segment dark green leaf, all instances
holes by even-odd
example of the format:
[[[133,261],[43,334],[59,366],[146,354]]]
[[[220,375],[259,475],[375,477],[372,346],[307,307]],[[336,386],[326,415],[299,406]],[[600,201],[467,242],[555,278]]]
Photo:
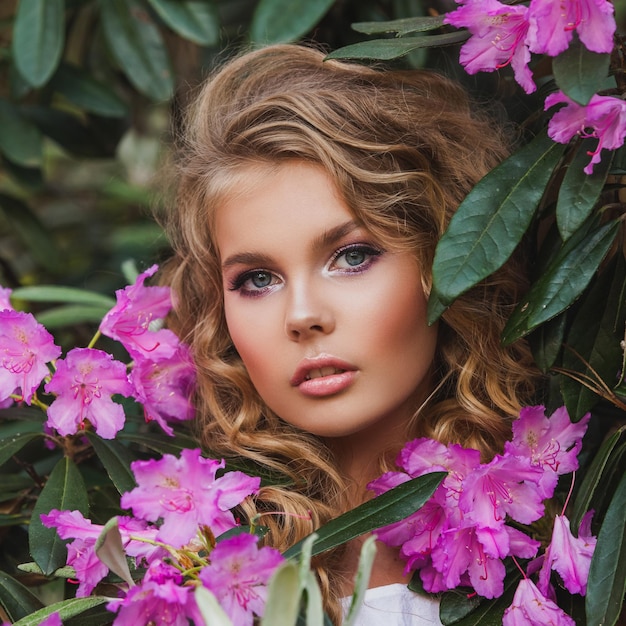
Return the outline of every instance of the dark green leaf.
[[[0,208],[9,223],[29,249],[33,257],[41,266],[53,271],[58,271],[60,264],[60,253],[51,237],[49,230],[43,225],[39,219],[24,202],[16,198],[0,193]]]
[[[179,435],[175,437],[167,437],[160,433],[156,434],[152,433],[138,433],[120,432],[118,435],[118,440],[131,442],[162,454],[168,454],[179,455],[182,449],[198,447],[197,441],[190,437]]]
[[[20,525],[24,525],[28,523],[29,517],[25,515],[21,514],[0,514],[0,527],[7,527]]]
[[[471,613],[472,611],[476,610],[484,599],[468,590],[464,594],[462,590],[453,590],[442,594],[439,612],[442,623],[446,625],[454,624]]]
[[[418,510],[427,501],[446,475],[444,472],[433,472],[408,481],[340,516],[329,522],[316,531],[317,538],[313,544],[312,556],[347,542],[363,534],[403,519]],[[300,553],[305,538],[290,548],[285,553],[285,557],[292,558]]]
[[[43,605],[39,599],[26,587],[16,580],[4,572],[0,570],[0,604],[10,620],[14,622],[37,610],[41,609]]]
[[[38,438],[43,438],[43,433],[39,432],[40,433],[25,433],[17,434],[11,437],[0,440],[0,465],[4,464],[8,460],[30,442]]]
[[[22,563],[17,566],[18,570],[26,573],[33,574],[44,575],[44,573],[38,565],[34,562],[29,562],[25,563]],[[74,567],[66,566],[57,569],[52,574],[53,577],[60,578],[76,578],[76,571]]]
[[[103,30],[110,50],[132,84],[141,92],[157,101],[165,101],[171,98],[174,85],[170,60],[161,35],[149,12],[136,0],[100,0]]]
[[[590,158],[588,152],[592,151],[597,141],[596,139],[585,139],[579,144],[574,158],[568,168],[559,190],[556,212],[558,228],[564,242],[587,220],[600,196],[611,167],[613,153],[604,156],[601,162],[595,165],[593,173],[589,175],[584,174],[583,169],[588,163]]]
[[[58,535],[55,528],[47,528],[41,523],[40,515],[49,513],[51,509],[68,510],[78,510],[85,516],[88,512],[88,497],[83,479],[74,462],[65,456],[56,465],[44,487],[34,507],[29,530],[30,554],[47,576],[66,563],[66,552],[65,543]]]
[[[552,367],[561,350],[567,321],[567,316],[564,313],[543,324],[530,335],[529,341],[535,362],[540,369],[545,373]]]
[[[64,0],[20,0],[17,8],[17,12],[13,34],[13,50],[15,63],[21,75],[33,86],[39,87],[46,83],[56,68],[61,57],[64,41]]]
[[[42,161],[42,138],[38,128],[21,115],[18,108],[6,100],[0,99],[0,151],[15,164],[25,167],[35,167],[40,165]]]
[[[219,41],[219,14],[213,1],[209,0],[148,0],[150,4],[162,19],[170,28],[181,36],[200,45],[209,46],[217,45]]]
[[[354,23],[350,26],[356,31],[366,34],[396,33],[400,37],[419,32],[425,32],[438,29],[443,25],[443,16],[427,17],[412,17],[380,22],[364,22]]]
[[[128,112],[128,107],[111,89],[108,85],[96,81],[91,75],[80,68],[67,64],[62,64],[56,72],[51,83],[53,88],[64,95],[71,102],[88,112],[107,117],[124,117]]]
[[[106,307],[110,308],[115,305],[116,300],[108,296],[95,292],[77,288],[49,285],[36,285],[38,286],[16,288],[12,294],[13,298],[21,300],[37,302],[57,302],[88,305]]]
[[[130,469],[130,463],[135,459],[126,446],[115,440],[103,439],[94,433],[88,431],[87,436],[95,451],[115,486],[121,494],[128,492],[135,488],[136,484],[133,473]]]
[[[58,612],[64,624],[69,624],[70,619],[98,606],[109,602],[110,598],[91,596],[84,598],[75,598],[55,603],[25,617],[14,623],[13,626],[39,626],[44,619],[48,617],[53,613]],[[101,623],[91,621],[90,624]],[[72,620],[71,624],[76,624]]]
[[[609,472],[607,468],[621,458],[623,452],[626,448],[626,427],[623,427],[608,437],[594,457],[591,463],[585,472],[584,477],[577,492],[570,517],[572,528],[577,529],[584,514],[592,508],[592,504],[598,493],[603,493],[606,482],[606,477]]]
[[[5,159],[3,164],[7,174],[17,182],[21,187],[30,192],[37,192],[41,190],[43,186],[43,176],[41,168],[37,167],[24,167],[13,162],[8,159]]]
[[[621,287],[626,280],[626,265],[622,258],[621,263],[614,262],[602,272],[586,295],[568,333],[562,362],[563,368],[589,376],[596,382],[597,375],[611,387],[615,382],[615,373],[619,370],[622,353],[619,340],[623,336],[624,320],[616,322],[622,299]],[[561,389],[569,414],[575,419],[579,419],[598,401],[599,396],[589,389],[567,376],[563,376]],[[590,367],[585,366],[585,360]]]
[[[619,223],[615,221],[596,228],[580,242],[570,238],[543,275],[531,288],[522,302],[515,310],[509,319],[503,333],[502,339],[505,344],[509,344],[523,336],[535,328],[558,314],[571,305],[587,286],[611,245],[619,228]]]
[[[541,134],[521,150],[510,157],[484,177],[474,188],[459,207],[437,247],[433,267],[433,289],[442,303],[449,306],[458,296],[501,267],[510,256],[526,231],[542,197],[547,184],[564,148]],[[431,309],[428,317],[431,323],[436,320]]]
[[[576,102],[584,106],[588,104],[592,96],[598,91],[607,87],[606,83],[609,67],[610,55],[591,52],[581,42],[576,36],[565,51],[552,60],[552,66],[556,83],[564,93]]]
[[[346,46],[330,53],[326,59],[368,59],[389,60],[401,57],[415,50],[425,48],[447,46],[465,41],[470,36],[467,31],[462,30],[437,35],[410,37],[395,39],[380,39],[362,42]]]
[[[36,313],[36,319],[49,330],[86,323],[98,324],[111,307],[104,307],[73,305],[57,307]]]
[[[295,41],[311,30],[323,17],[333,4],[335,0],[309,0],[305,3],[293,2],[293,0],[260,0],[255,9],[250,27],[250,37],[253,42],[267,44]]]
[[[587,587],[586,604],[587,624],[601,624],[605,626],[612,626],[617,623],[626,591],[626,475],[624,473],[607,511],[597,539],[597,543],[591,563]]]

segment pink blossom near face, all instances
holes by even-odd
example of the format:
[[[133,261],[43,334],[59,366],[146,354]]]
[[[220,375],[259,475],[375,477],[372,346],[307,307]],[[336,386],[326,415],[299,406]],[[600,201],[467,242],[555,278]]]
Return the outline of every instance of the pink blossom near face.
[[[528,16],[530,27],[528,37],[531,52],[556,56],[568,48],[576,31],[582,43],[590,50],[597,53],[610,53],[613,48],[613,38],[616,28],[613,4],[607,0],[532,0],[529,7]]]
[[[167,316],[172,307],[171,288],[164,286],[144,286],[145,280],[156,272],[158,267],[154,265],[138,276],[134,284],[116,292],[117,304],[106,314],[101,323],[100,330],[103,334],[120,342],[134,359],[145,359],[155,361],[172,357],[178,348],[179,340],[173,332],[165,328],[156,329],[152,327]]]
[[[514,72],[515,79],[527,93],[535,92],[536,86],[529,68],[530,54],[526,39],[529,26],[527,7],[506,5],[496,0],[473,0],[459,7],[454,11],[446,14],[444,22],[460,28],[466,26],[472,35],[468,41],[463,44],[460,54],[460,62],[469,74],[474,74],[480,71],[490,72],[510,64]]]
[[[535,626],[539,625],[560,626],[575,626],[575,621],[561,609],[551,600],[544,596],[530,579],[524,578],[520,582],[516,591],[512,605],[504,611],[502,626]]]
[[[584,172],[591,175],[594,165],[600,162],[602,149],[614,150],[622,146],[626,135],[626,102],[618,98],[607,96],[594,95],[585,107],[576,103],[560,91],[547,96],[544,107],[545,110],[561,102],[567,104],[553,115],[548,126],[548,135],[555,141],[561,143],[567,143],[577,134],[583,137],[591,137],[599,139],[595,151],[588,154],[592,157]]]
[[[10,297],[12,290],[8,288],[4,288],[0,286],[0,311],[5,310],[15,310],[12,306],[10,301]]]
[[[200,571],[200,581],[214,594],[235,626],[253,626],[254,615],[263,616],[267,594],[267,586],[271,576],[284,559],[278,550],[266,546],[258,549],[258,540],[254,535],[243,533],[218,543],[210,554],[211,563]]]
[[[230,509],[238,505],[248,496],[257,492],[260,485],[260,478],[247,476],[241,472],[229,472],[216,479],[216,471],[225,467],[224,462],[203,458],[199,449],[183,449],[180,459],[166,454],[159,460],[136,461],[130,465],[139,486],[121,497],[121,507],[132,509],[135,516],[148,521],[156,522],[160,518],[164,519],[158,534],[159,540],[180,548],[196,536],[199,526],[204,525],[210,526],[216,536],[238,525]]]
[[[100,437],[111,440],[124,425],[125,417],[123,407],[112,400],[112,395],[117,394],[128,397],[133,391],[128,379],[125,364],[115,360],[111,354],[91,348],[76,348],[67,353],[66,359],[58,359],[55,373],[45,387],[46,393],[54,393],[58,395],[48,409],[48,418],[47,425],[55,429],[63,436],[74,434],[85,427],[87,422],[91,424]]]
[[[168,435],[173,436],[174,432],[167,422],[177,422],[192,419],[194,415],[194,407],[191,400],[195,383],[195,368],[192,362],[189,348],[181,343],[176,353],[171,357],[157,361],[152,361],[141,359],[136,361],[130,375],[130,381],[134,389],[133,396],[143,405],[146,421],[156,421]]]
[[[62,349],[54,344],[54,339],[46,329],[36,321],[32,314],[5,309],[0,311],[0,403],[9,400],[12,394],[20,394],[25,403],[30,405],[32,397],[43,380],[50,372],[46,364],[58,358]]]

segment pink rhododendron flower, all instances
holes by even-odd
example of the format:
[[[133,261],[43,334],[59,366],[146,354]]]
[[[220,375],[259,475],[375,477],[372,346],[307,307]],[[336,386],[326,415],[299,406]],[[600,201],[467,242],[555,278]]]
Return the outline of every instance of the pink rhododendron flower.
[[[101,323],[100,330],[103,334],[119,341],[126,349],[133,359],[145,359],[155,361],[173,356],[178,348],[179,340],[173,332],[167,329],[153,329],[152,324],[166,317],[172,307],[171,292],[169,287],[161,286],[144,286],[145,279],[152,276],[159,268],[155,265],[138,276],[134,284],[116,292],[117,304],[106,314]]]
[[[546,417],[544,406],[523,407],[518,418],[513,424],[513,439],[505,444],[505,452],[512,455],[530,458],[532,464],[545,470],[539,482],[543,499],[552,497],[559,475],[570,473],[578,469],[577,457],[582,446],[582,439],[586,431],[590,417],[589,413],[576,423],[571,422],[565,406],[556,409],[550,418]]]
[[[254,615],[263,616],[267,593],[267,585],[271,576],[275,570],[284,560],[279,551],[269,547],[258,548],[257,539],[254,535],[243,533],[217,543],[210,556],[212,562],[200,572],[200,580],[216,597],[235,626],[252,626]]]
[[[490,72],[510,64],[514,72],[515,79],[528,94],[537,90],[528,65],[530,59],[530,53],[526,40],[529,26],[528,17],[528,8],[521,5],[514,6],[502,4],[496,0],[470,0],[445,16],[444,22],[457,27],[467,27],[472,36],[462,47],[460,54],[460,62],[469,74],[474,74],[480,71]]]
[[[184,449],[180,458],[165,454],[161,460],[136,461],[130,465],[139,486],[121,497],[122,508],[131,508],[136,516],[142,519],[155,522],[162,517],[163,522],[157,538],[176,547],[181,547],[193,539],[197,533],[198,526],[208,525],[216,536],[238,525],[230,509],[241,503],[245,497],[257,492],[261,478],[248,476],[241,472],[228,472],[219,478],[215,478],[217,470],[225,466],[224,462],[203,458],[199,449]]]
[[[567,143],[577,134],[583,137],[593,137],[599,139],[595,152],[589,153],[592,157],[590,163],[583,169],[586,174],[592,174],[594,164],[600,162],[602,149],[615,150],[623,145],[626,134],[626,102],[618,98],[607,96],[594,95],[586,107],[578,104],[561,92],[557,92],[549,95],[546,99],[544,108],[547,109],[559,103],[567,104],[555,113],[549,122],[548,133],[553,140],[560,143]]]
[[[613,48],[613,36],[616,29],[613,4],[607,0],[531,0],[528,16],[530,24],[529,37],[529,47],[532,52],[556,56],[567,49],[573,37],[573,32],[576,31],[582,43],[590,50],[597,53],[610,53]]]
[[[177,352],[171,357],[157,362],[141,359],[135,363],[130,375],[130,381],[134,388],[134,397],[143,405],[146,421],[156,421],[168,435],[173,436],[173,430],[166,421],[180,421],[192,419],[194,414],[194,409],[191,399],[195,382],[195,368],[192,362],[189,348],[181,343]]]
[[[42,381],[50,372],[46,364],[58,358],[61,353],[61,348],[55,345],[53,336],[29,313],[21,312],[8,309],[0,310],[0,402],[4,402],[19,390],[24,401],[29,405],[33,395]]]
[[[112,439],[124,425],[125,417],[122,406],[113,401],[111,397],[115,393],[128,397],[133,391],[126,374],[126,366],[122,363],[114,360],[111,354],[99,350],[87,348],[75,348],[68,353],[65,359],[57,361],[57,370],[45,388],[46,392],[58,394],[48,410],[48,425],[54,428],[63,436],[73,434],[84,427],[88,420],[99,435],[106,439]]]
[[[574,620],[569,616],[552,601],[544,596],[530,579],[524,578],[520,582],[515,594],[512,605],[506,610],[503,616],[503,626],[575,626]]]
[[[113,622],[113,626],[136,626],[146,624],[154,624],[154,626],[188,626],[190,617],[197,626],[204,624],[195,602],[192,587],[182,585],[183,580],[180,572],[173,567],[159,561],[154,561],[150,565],[144,578],[140,584],[130,589],[123,599],[110,601],[107,605],[107,609],[118,614]]]
[[[10,301],[10,297],[12,290],[8,288],[4,288],[0,286],[0,311],[5,310],[14,310],[12,306]]]

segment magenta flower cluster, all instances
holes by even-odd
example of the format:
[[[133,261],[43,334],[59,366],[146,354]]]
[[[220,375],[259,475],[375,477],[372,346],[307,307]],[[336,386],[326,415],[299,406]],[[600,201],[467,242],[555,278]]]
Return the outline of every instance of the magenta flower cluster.
[[[125,554],[146,570],[137,584],[131,584],[124,595],[109,602],[106,608],[117,613],[114,626],[133,626],[155,622],[186,626],[191,621],[199,626],[205,626],[193,593],[196,587],[203,586],[212,592],[235,626],[252,626],[255,615],[263,615],[269,578],[284,559],[276,549],[257,546],[257,536],[243,531],[215,544],[213,538],[239,526],[231,510],[259,489],[260,479],[235,470],[216,477],[216,472],[224,468],[224,463],[203,457],[198,449],[185,449],[179,458],[166,454],[159,460],[137,461],[130,465],[139,486],[122,496],[121,505],[132,510],[134,517],[118,517],[118,526]],[[44,525],[55,528],[62,539],[69,539],[67,564],[74,568],[79,584],[77,597],[86,597],[109,572],[109,568],[97,557],[96,543],[104,528],[84,518],[79,511],[53,511],[41,517]]]
[[[190,399],[195,381],[195,371],[188,347],[171,331],[158,327],[173,305],[169,287],[145,286],[144,281],[157,271],[156,265],[139,275],[134,284],[116,292],[117,304],[104,316],[99,332],[121,342],[133,359],[130,375],[126,364],[116,360],[109,353],[90,347],[72,349],[61,359],[61,347],[55,345],[53,336],[29,313],[15,311],[10,302],[10,290],[0,288],[0,407],[7,407],[15,401],[31,404],[43,381],[45,392],[55,397],[48,408],[46,428],[55,430],[62,436],[72,435],[91,425],[101,438],[112,439],[124,427],[125,417],[123,407],[112,398],[116,395],[134,398],[143,405],[146,421],[156,421],[167,434],[174,435],[169,423],[193,418],[193,407]]]
[[[447,446],[429,439],[417,439],[405,445],[396,462],[404,471],[386,473],[368,486],[378,495],[410,479],[435,471],[447,471],[447,476],[424,507],[404,520],[376,531],[378,538],[388,545],[400,547],[400,554],[406,562],[406,573],[418,570],[425,589],[430,592],[439,592],[466,585],[485,598],[499,597],[504,592],[505,557],[531,559],[528,572],[539,572],[536,585],[525,573],[512,605],[505,614],[504,626],[517,626],[544,623],[573,626],[575,622],[555,604],[550,572],[557,571],[562,583],[571,593],[585,595],[587,578],[595,541],[590,532],[590,515],[585,517],[576,537],[571,533],[567,517],[556,515],[551,543],[543,555],[536,559],[540,543],[521,530],[520,525],[529,525],[545,515],[544,500],[551,498],[560,475],[572,472],[578,468],[577,457],[590,415],[573,424],[563,406],[547,418],[544,407],[525,407],[514,424],[512,441],[507,442],[503,455],[497,455],[488,463],[481,463],[478,451],[454,444]]]
[[[520,4],[510,5],[494,0],[456,0],[461,6],[446,15],[443,21],[454,26],[467,28],[471,36],[461,49],[460,61],[468,73],[474,74],[480,71],[490,72],[508,65],[513,69],[515,78],[527,94],[537,89],[530,67],[531,53],[544,54],[554,57],[565,51],[572,41],[575,31],[584,46],[591,52],[609,54],[613,49],[613,38],[616,28],[613,4],[608,0],[531,0],[528,6]],[[560,91],[546,99],[545,108],[564,102],[568,105],[557,112],[549,122],[548,134],[556,142],[567,143],[576,135],[598,138],[597,148],[589,155],[593,158],[584,171],[588,174],[592,173],[594,164],[599,163],[602,148],[613,150],[621,146],[626,136],[626,103],[619,98],[597,95],[585,106],[574,102]]]

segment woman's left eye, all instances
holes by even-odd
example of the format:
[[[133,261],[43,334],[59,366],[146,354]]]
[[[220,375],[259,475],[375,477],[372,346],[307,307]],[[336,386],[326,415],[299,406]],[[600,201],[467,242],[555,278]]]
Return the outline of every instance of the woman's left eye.
[[[356,244],[345,247],[337,251],[333,257],[330,264],[330,269],[335,269],[346,272],[357,272],[362,271],[370,266],[375,259],[382,254],[382,251],[369,245],[361,244]]]

